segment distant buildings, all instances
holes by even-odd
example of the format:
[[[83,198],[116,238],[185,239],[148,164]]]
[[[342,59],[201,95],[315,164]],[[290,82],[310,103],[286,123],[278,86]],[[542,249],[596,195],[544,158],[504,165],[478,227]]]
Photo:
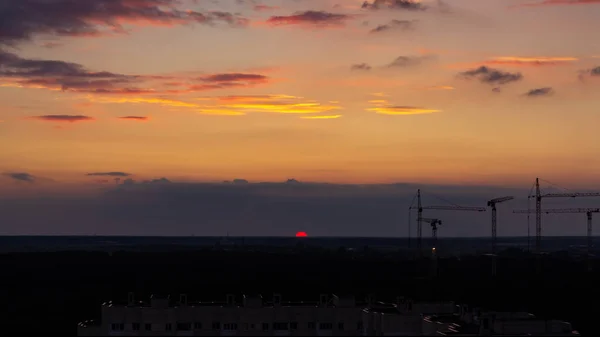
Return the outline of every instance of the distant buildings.
[[[78,324],[78,336],[279,336],[385,336],[444,335],[467,336],[490,335],[547,335],[560,336],[577,335],[567,322],[541,320],[528,313],[482,312],[478,309],[469,310],[467,306],[458,306],[451,302],[415,302],[399,298],[396,303],[375,302],[370,296],[363,302],[357,302],[353,296],[320,295],[317,302],[284,302],[280,294],[274,294],[271,301],[265,302],[261,295],[244,295],[241,303],[237,302],[234,295],[226,295],[225,302],[187,302],[187,295],[181,295],[178,302],[174,303],[167,297],[152,296],[149,303],[135,301],[133,294],[129,294],[128,302],[120,305],[112,302],[103,303],[101,322],[87,321]]]

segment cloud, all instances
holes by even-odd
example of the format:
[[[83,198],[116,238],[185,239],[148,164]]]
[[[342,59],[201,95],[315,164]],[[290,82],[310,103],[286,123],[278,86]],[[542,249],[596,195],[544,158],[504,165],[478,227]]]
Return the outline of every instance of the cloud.
[[[408,30],[414,30],[417,20],[397,20],[395,19],[384,25],[380,25],[370,31],[370,33],[380,33],[393,30],[407,31]]]
[[[286,95],[241,95],[239,96],[227,96],[201,97],[196,100],[200,102],[189,102],[177,100],[153,98],[121,97],[114,97],[108,96],[88,98],[97,103],[129,104],[156,104],[173,107],[189,109],[199,114],[231,116],[241,116],[251,113],[267,113],[298,114],[321,113],[343,109],[339,105],[331,103],[327,104],[322,104],[314,100],[308,100],[302,97]]]
[[[333,13],[322,11],[318,11],[308,10],[310,11],[297,12],[292,15],[286,16],[272,16],[267,20],[267,24],[274,26],[285,25],[306,25],[324,28],[324,27],[339,26],[344,25],[347,20],[355,18],[351,15]]]
[[[415,11],[426,10],[427,6],[423,5],[420,1],[416,0],[373,0],[372,2],[366,1],[362,4],[362,8],[366,9],[377,10],[383,9],[402,10],[408,10]]]
[[[596,4],[600,4],[600,0],[543,0],[543,1],[528,3],[516,5],[510,7],[533,7],[545,6],[568,5],[583,5]]]
[[[362,63],[358,64],[354,64],[351,66],[351,70],[362,70],[367,71],[372,69],[372,68],[369,64],[365,63]]]
[[[513,82],[520,81],[523,77],[521,73],[514,73],[506,72],[485,66],[481,66],[481,67],[460,73],[461,76],[465,78],[474,78],[478,79],[483,83],[499,85],[507,84]]]
[[[95,119],[91,117],[82,115],[43,115],[39,116],[33,116],[28,118],[33,119],[35,119],[44,121],[55,122],[65,122],[70,123],[86,121],[94,121]]]
[[[578,61],[578,58],[570,57],[496,57],[483,63],[493,65],[523,66],[549,66],[562,65]]]
[[[374,107],[366,109],[368,111],[374,112],[378,114],[393,115],[406,115],[429,114],[439,112],[441,112],[441,110],[410,106],[400,106],[391,104],[386,100],[379,99],[381,100],[372,100],[368,102],[375,106]]]
[[[2,34],[0,34],[0,44],[13,45],[19,42],[30,40],[37,35],[78,36],[97,36],[109,34],[122,34],[127,32],[127,25],[142,26],[146,25],[165,26],[196,24],[211,25],[221,23],[233,26],[242,26],[247,24],[248,20],[235,14],[215,11],[209,12],[202,12],[178,9],[179,0],[47,0],[43,1],[33,0],[0,0],[0,22],[2,22]]]
[[[452,86],[445,85],[442,85],[438,86],[430,86],[423,88],[426,90],[454,90],[456,89]]]
[[[550,87],[544,87],[542,88],[533,89],[529,91],[525,94],[525,95],[529,97],[548,96],[553,94],[554,92],[552,88]]]
[[[5,51],[0,50],[0,86],[8,86],[24,88],[34,88],[68,92],[86,93],[100,95],[136,96],[145,95],[174,95],[197,92],[232,88],[251,87],[269,82],[269,77],[261,74],[249,73],[219,73],[200,76],[131,75],[102,71],[92,71],[77,63],[54,60],[26,59]]]
[[[31,183],[35,181],[35,177],[32,175],[28,173],[22,172],[15,172],[13,173],[3,173],[3,175],[8,177],[14,180],[19,181],[27,182]]]
[[[271,11],[279,9],[279,7],[277,6],[272,6],[261,4],[257,4],[259,5],[256,5],[252,8],[256,11]]]
[[[127,120],[144,122],[149,120],[149,117],[145,116],[124,116],[120,117],[117,117],[122,120]]]
[[[131,174],[123,172],[115,171],[113,172],[99,172],[87,173],[86,176],[101,176],[120,177],[126,177],[131,176]]]
[[[433,55],[419,55],[417,56],[400,56],[398,57],[393,61],[389,64],[386,66],[389,68],[393,67],[397,67],[401,68],[415,66],[420,65],[421,63],[434,57]]]
[[[326,119],[337,119],[342,117],[342,115],[338,115],[340,114],[336,115],[328,115],[310,116],[302,116],[299,118],[306,119],[311,119],[315,120]]]
[[[599,77],[600,79],[600,66],[598,66],[593,68],[585,70],[579,72],[579,77],[582,81],[586,76],[593,77]]]

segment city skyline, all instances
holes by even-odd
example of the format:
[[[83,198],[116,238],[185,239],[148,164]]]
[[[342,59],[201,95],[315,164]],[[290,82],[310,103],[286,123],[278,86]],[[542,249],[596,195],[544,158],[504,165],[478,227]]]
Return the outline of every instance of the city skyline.
[[[5,26],[0,37],[0,97],[4,103],[0,115],[0,188],[18,194],[44,187],[58,192],[114,182],[108,173],[124,172],[139,181],[162,178],[186,182],[244,179],[251,181],[282,181],[293,178],[303,181],[360,184],[396,182],[457,185],[528,186],[534,176],[546,177],[572,189],[600,187],[596,172],[600,167],[600,137],[597,132],[599,102],[594,96],[600,86],[600,45],[593,40],[600,8],[597,1],[559,0],[469,1],[362,1],[358,0],[246,1],[97,0],[81,3],[70,0],[30,1],[4,1],[0,14]]]

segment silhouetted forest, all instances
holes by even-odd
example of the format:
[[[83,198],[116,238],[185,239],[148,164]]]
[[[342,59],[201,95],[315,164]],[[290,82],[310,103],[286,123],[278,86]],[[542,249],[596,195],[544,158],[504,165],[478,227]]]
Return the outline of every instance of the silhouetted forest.
[[[0,254],[1,278],[2,325],[12,331],[47,334],[75,335],[78,321],[100,318],[100,304],[108,300],[126,300],[128,292],[135,291],[136,299],[147,300],[152,293],[169,294],[176,299],[179,293],[187,293],[190,300],[223,300],[226,293],[235,293],[240,300],[243,293],[262,293],[266,300],[275,292],[281,293],[284,300],[318,300],[319,293],[338,293],[355,294],[359,299],[371,292],[379,300],[394,300],[398,295],[417,299],[453,300],[488,309],[507,310],[527,310],[541,317],[569,320],[582,334],[596,335],[600,332],[593,320],[593,305],[599,297],[593,290],[599,279],[600,265],[596,261],[595,272],[588,272],[586,263],[566,257],[550,256],[543,257],[541,273],[536,273],[536,258],[529,256],[505,256],[498,259],[498,276],[492,278],[490,256],[439,259],[439,277],[429,278],[430,265],[426,259],[416,260],[404,258],[397,254],[370,252],[324,251],[222,251],[208,250],[204,251],[91,253],[86,252]]]

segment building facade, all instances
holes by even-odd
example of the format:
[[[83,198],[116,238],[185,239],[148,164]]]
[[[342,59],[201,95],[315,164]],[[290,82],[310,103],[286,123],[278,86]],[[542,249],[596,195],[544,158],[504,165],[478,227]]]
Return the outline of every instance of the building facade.
[[[483,314],[479,309],[469,310],[467,306],[458,306],[451,302],[415,302],[398,298],[396,303],[376,302],[370,295],[364,302],[357,302],[353,296],[342,296],[321,294],[316,302],[283,302],[280,294],[274,294],[271,301],[264,301],[261,295],[244,295],[239,303],[233,294],[226,295],[224,302],[188,302],[185,294],[174,304],[169,297],[152,296],[149,302],[134,301],[134,294],[130,294],[127,303],[121,304],[110,302],[102,304],[100,322],[87,321],[78,323],[78,336],[386,336],[447,335],[469,336],[486,335],[518,335],[522,333],[534,333],[538,335],[573,335],[570,324],[565,322],[540,320],[529,314],[488,312]]]

